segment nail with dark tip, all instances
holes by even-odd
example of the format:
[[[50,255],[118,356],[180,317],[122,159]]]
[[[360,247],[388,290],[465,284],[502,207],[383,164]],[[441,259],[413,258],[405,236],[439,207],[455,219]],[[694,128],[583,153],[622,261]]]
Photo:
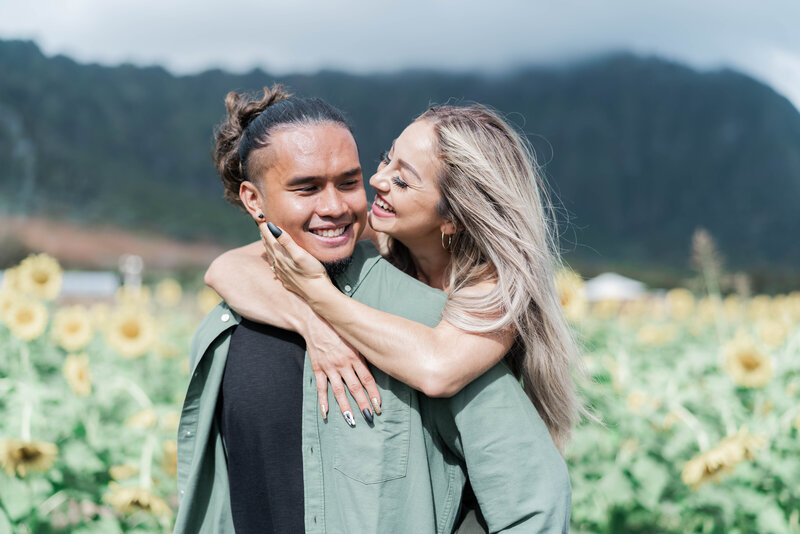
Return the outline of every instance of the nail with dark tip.
[[[361,411],[365,419],[369,424],[373,424],[373,420],[374,421],[372,412],[368,407]]]
[[[271,222],[267,222],[269,223],[267,225],[269,230],[275,238],[277,238],[282,234],[282,230],[275,225]]]
[[[356,426],[355,421],[351,412],[346,410],[343,414],[344,418],[349,426],[351,427],[355,427]]]

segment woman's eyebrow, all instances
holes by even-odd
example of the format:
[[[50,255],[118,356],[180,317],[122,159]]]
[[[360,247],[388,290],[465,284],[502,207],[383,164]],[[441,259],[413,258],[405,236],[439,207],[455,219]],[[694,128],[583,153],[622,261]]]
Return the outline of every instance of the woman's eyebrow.
[[[418,181],[423,182],[420,176],[414,168],[409,164],[401,159],[398,158],[398,163],[401,167],[406,169],[410,172],[416,177]],[[394,152],[395,145],[396,139],[392,142],[390,152]]]
[[[422,180],[420,176],[414,168],[408,163],[400,159],[397,159],[398,163],[401,167],[406,169],[410,172],[421,182]]]

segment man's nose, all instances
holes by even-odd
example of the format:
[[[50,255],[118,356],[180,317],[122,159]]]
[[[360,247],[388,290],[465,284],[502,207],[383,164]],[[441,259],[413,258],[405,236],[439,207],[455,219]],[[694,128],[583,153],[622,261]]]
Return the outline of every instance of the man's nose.
[[[317,213],[321,216],[334,217],[338,217],[346,213],[347,209],[347,204],[341,191],[334,187],[326,188],[318,198]]]

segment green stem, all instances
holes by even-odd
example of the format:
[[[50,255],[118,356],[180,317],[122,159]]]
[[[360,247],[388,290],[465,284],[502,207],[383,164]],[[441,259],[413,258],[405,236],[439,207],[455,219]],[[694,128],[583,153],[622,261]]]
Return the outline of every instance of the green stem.
[[[139,486],[145,489],[149,489],[152,484],[151,472],[152,468],[152,461],[156,443],[156,439],[153,434],[149,434],[143,448],[140,463],[140,471]]]
[[[707,451],[710,447],[710,440],[707,433],[695,416],[679,403],[673,403],[670,407],[677,417],[692,430],[701,452]]]
[[[21,440],[25,442],[31,442],[31,423],[33,412],[33,404],[30,398],[30,391],[25,391],[25,400],[23,408],[21,428]]]
[[[126,378],[120,378],[118,381],[118,386],[123,389],[131,395],[143,409],[150,408],[152,407],[152,402],[144,391],[134,382]]]

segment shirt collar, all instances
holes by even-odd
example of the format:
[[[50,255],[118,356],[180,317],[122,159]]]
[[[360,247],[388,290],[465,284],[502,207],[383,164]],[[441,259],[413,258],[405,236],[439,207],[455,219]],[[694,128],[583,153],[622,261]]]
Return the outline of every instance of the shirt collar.
[[[354,293],[369,272],[380,259],[380,256],[372,243],[366,240],[362,240],[357,243],[354,249],[351,262],[345,271],[335,276],[335,284],[341,291],[349,296]]]

